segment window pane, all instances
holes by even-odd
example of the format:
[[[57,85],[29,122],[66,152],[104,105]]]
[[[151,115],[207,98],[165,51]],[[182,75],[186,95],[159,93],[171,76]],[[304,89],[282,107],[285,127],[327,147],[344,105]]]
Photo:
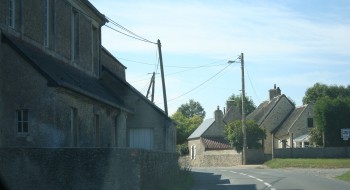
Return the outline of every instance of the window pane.
[[[23,122],[23,133],[28,133],[28,122]]]
[[[20,113],[23,113],[19,110],[15,111],[17,112],[17,122],[22,121],[22,114]]]
[[[28,121],[28,110],[23,110],[23,121]]]
[[[17,129],[18,127],[17,131],[18,133],[22,133],[22,122],[17,122]]]

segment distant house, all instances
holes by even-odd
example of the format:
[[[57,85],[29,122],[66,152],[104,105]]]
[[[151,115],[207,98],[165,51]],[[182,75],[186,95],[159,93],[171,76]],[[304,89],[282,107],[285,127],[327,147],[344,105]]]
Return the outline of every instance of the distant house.
[[[236,107],[229,104],[233,103],[228,102],[227,107],[227,113],[224,115],[222,111],[218,107],[214,114],[214,118],[206,119],[188,138],[188,145],[190,152],[190,162],[191,166],[232,166],[241,164],[241,154],[236,152],[225,138],[224,130],[224,126],[228,123],[241,118],[241,115]]]
[[[175,125],[167,115],[128,83],[125,78],[125,67],[101,45],[101,28],[108,20],[88,0],[76,0],[62,1],[48,0],[36,1],[0,0],[0,6],[0,108],[0,147],[126,147],[175,152]]]
[[[290,147],[302,148],[312,146],[309,141],[309,136],[310,130],[314,127],[313,116],[313,105],[307,104],[309,105],[305,105],[295,108],[294,110],[287,119],[282,125],[276,133],[275,137],[277,141],[275,148],[292,148]]]
[[[269,100],[265,101],[258,106],[257,109],[247,116],[247,119],[251,119],[255,121],[260,127],[266,129],[267,136],[263,143],[263,147],[265,155],[270,156],[273,152],[273,148],[287,148],[292,147],[291,144],[294,138],[294,146],[300,143],[301,147],[309,143],[307,138],[297,139],[302,136],[307,137],[311,128],[313,127],[313,105],[306,105],[296,108],[293,102],[292,102],[283,94],[281,94],[281,90],[275,86],[274,88],[269,90]]]
[[[252,158],[257,156],[264,157],[264,152],[266,158],[270,158],[273,153],[273,149],[280,148],[302,147],[302,148],[310,146],[309,139],[309,133],[313,125],[313,105],[305,105],[298,107],[283,94],[281,94],[281,90],[275,84],[274,88],[269,90],[269,100],[262,102],[253,112],[248,115],[246,119],[254,120],[260,127],[266,129],[266,139],[262,141],[263,148],[263,153],[257,151],[248,151],[247,160],[250,162],[260,162],[262,158]],[[223,114],[221,110],[217,109],[214,114],[214,118],[206,119],[188,138],[188,144],[190,152],[190,164],[193,166],[229,166],[236,165],[241,163],[241,155],[231,148],[229,142],[225,139],[224,132],[224,126],[233,121],[241,119],[241,115],[236,107],[232,106],[232,102],[227,102],[228,112]]]

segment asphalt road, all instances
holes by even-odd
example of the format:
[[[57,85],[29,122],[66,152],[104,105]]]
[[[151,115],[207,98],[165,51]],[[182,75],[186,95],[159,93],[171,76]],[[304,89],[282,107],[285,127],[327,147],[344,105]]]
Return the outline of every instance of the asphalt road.
[[[194,186],[192,190],[350,190],[350,182],[345,182],[332,178],[344,173],[350,169],[296,169],[292,168],[286,169],[269,169],[262,166],[238,166],[240,167],[222,168],[192,168],[192,170],[195,180]]]

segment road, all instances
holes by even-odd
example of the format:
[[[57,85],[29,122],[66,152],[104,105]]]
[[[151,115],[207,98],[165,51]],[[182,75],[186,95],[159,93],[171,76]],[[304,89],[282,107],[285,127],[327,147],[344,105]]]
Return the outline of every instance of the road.
[[[192,170],[195,180],[194,186],[192,190],[350,190],[350,182],[345,182],[332,178],[344,173],[350,169],[273,169],[269,169],[262,166],[237,166],[239,167],[223,168],[192,168]]]

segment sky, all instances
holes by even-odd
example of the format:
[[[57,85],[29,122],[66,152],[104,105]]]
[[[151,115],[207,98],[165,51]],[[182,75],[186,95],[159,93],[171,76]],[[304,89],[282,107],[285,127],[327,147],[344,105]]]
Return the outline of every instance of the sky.
[[[174,114],[179,107],[192,99],[200,103],[206,112],[206,118],[212,118],[217,106],[226,107],[226,100],[233,94],[238,95],[242,94],[241,65],[239,56],[244,53],[245,83],[245,94],[253,100],[256,106],[269,98],[268,91],[276,84],[286,96],[292,99],[300,107],[306,90],[318,82],[329,85],[350,85],[350,0],[250,0],[246,1],[230,0],[213,1],[207,0],[197,1],[193,0],[165,1],[155,0],[143,1],[132,0],[128,1],[116,0],[89,0],[102,14],[141,37],[153,42],[160,40],[163,62],[169,115]],[[102,43],[126,68],[126,80],[142,93],[146,95],[153,72],[160,73],[157,45],[129,37],[107,27],[102,26]],[[161,75],[156,73],[155,86],[155,104],[164,110]],[[108,26],[125,33],[121,28],[109,21]],[[229,65],[228,61],[236,61]]]

